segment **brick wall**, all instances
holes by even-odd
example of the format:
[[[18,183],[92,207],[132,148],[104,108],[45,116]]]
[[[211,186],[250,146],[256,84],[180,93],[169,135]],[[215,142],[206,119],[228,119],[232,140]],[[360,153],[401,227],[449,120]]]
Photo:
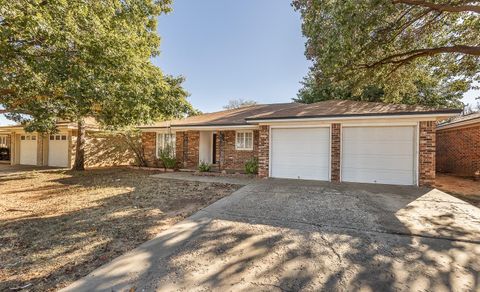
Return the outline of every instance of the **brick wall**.
[[[216,161],[218,162],[220,169],[235,170],[243,171],[246,162],[254,157],[258,157],[258,153],[259,131],[253,131],[253,150],[236,150],[236,131],[221,131],[217,133],[216,148]]]
[[[435,162],[436,140],[435,133],[436,125],[435,121],[421,121],[419,129],[419,185],[427,186],[433,184],[435,180]]]
[[[259,136],[258,148],[259,170],[259,174],[257,174],[261,177],[268,177],[269,175],[269,139],[270,141],[269,134],[269,126],[263,125],[261,127],[260,125]]]
[[[341,164],[340,160],[341,154],[341,124],[337,123],[331,124],[331,182],[340,182],[340,172]]]
[[[200,131],[185,131],[183,132],[176,132],[176,145],[175,143],[176,151],[176,157],[180,168],[189,169],[197,169],[199,162],[199,149]]]
[[[439,172],[450,173],[461,176],[474,176],[476,171],[480,171],[480,123],[473,126],[459,128],[441,129],[437,130],[436,135],[437,148],[436,157],[436,170]]]
[[[143,148],[145,159],[147,163],[147,166],[152,167],[159,167],[158,162],[156,156],[156,132],[142,132],[142,136],[141,136]]]

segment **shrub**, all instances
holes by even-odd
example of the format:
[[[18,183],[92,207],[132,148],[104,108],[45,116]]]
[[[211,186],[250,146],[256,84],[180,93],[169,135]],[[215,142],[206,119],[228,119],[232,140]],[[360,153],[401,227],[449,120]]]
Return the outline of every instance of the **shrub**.
[[[258,172],[258,159],[255,157],[251,159],[247,161],[246,160],[245,167],[245,172],[248,174],[257,174]]]
[[[177,161],[175,155],[174,155],[172,147],[168,146],[161,150],[160,149],[159,158],[159,159],[162,163],[165,169],[175,169],[177,166]]]
[[[211,165],[203,161],[201,161],[198,167],[198,170],[201,172],[209,172],[211,169]]]

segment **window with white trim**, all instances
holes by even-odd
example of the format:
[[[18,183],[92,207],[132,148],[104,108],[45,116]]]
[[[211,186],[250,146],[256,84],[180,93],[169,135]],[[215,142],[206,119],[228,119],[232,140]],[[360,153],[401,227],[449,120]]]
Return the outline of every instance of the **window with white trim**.
[[[236,134],[236,150],[253,150],[253,131],[237,131]]]
[[[157,133],[157,144],[156,142],[157,150],[156,148],[157,157],[161,157],[160,156],[161,151],[170,147],[170,151],[172,151],[172,155],[175,156],[175,151],[176,145],[175,147],[176,141],[176,137],[175,133]]]

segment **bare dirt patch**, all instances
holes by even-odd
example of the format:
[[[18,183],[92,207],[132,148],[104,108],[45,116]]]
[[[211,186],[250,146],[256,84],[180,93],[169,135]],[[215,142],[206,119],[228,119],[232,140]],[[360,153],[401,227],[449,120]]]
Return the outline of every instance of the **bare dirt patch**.
[[[472,179],[442,174],[436,174],[436,180],[435,187],[439,189],[457,197],[463,200],[467,201],[480,208],[480,181],[476,181]]]
[[[130,250],[198,210],[237,190],[240,186],[226,184],[191,182],[186,181],[151,178],[152,171],[117,168],[115,169],[91,170],[85,172],[59,171],[38,172],[32,171],[0,176],[0,291],[19,290],[45,291],[58,289],[87,274],[101,265]]]

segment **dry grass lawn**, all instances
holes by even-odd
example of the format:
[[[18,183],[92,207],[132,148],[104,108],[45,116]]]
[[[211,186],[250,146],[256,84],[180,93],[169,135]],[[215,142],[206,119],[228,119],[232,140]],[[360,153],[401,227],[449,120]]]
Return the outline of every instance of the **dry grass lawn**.
[[[480,208],[480,181],[476,181],[470,178],[465,178],[442,174],[437,174],[436,177],[435,187],[470,203]]]
[[[39,172],[31,171],[14,174],[0,174],[0,291],[24,290],[41,291],[58,289],[87,274],[101,265],[130,250],[198,210],[235,191],[239,186],[223,184],[189,182],[151,178],[149,171],[116,168],[118,169],[90,170],[85,172],[57,171]]]

